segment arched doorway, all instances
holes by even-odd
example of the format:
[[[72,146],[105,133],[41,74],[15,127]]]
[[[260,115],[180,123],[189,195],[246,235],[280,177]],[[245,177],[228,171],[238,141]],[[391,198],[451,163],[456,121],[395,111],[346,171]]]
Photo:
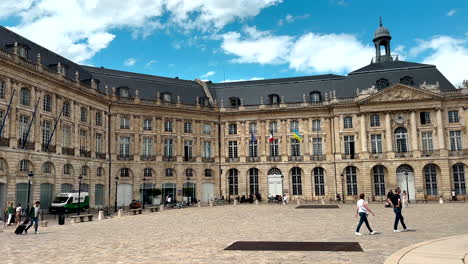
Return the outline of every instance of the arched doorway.
[[[214,191],[215,187],[213,183],[203,183],[202,186],[202,202],[204,203],[208,203],[210,199],[214,199]]]
[[[117,191],[117,206],[120,207],[127,207],[132,202],[133,186],[132,184],[118,184]]]
[[[396,171],[397,175],[397,185],[402,191],[402,193],[405,189],[408,194],[409,200],[413,199],[414,200],[416,196],[415,195],[414,176],[414,172],[412,167],[406,164],[402,164],[404,165],[399,166]]]
[[[283,176],[281,171],[277,168],[273,168],[268,171],[268,195],[269,197],[273,196],[274,197],[277,195],[283,195],[282,188],[283,190]]]

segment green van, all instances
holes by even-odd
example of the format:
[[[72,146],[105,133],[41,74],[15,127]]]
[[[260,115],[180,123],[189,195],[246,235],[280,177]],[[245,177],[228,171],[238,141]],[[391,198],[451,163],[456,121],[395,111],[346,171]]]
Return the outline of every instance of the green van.
[[[49,213],[56,213],[61,210],[65,210],[62,212],[67,213],[72,212],[76,212],[79,206],[81,210],[89,208],[89,196],[88,192],[80,192],[80,203],[78,203],[78,198],[79,192],[71,192],[69,193],[59,193],[55,198],[49,208]]]

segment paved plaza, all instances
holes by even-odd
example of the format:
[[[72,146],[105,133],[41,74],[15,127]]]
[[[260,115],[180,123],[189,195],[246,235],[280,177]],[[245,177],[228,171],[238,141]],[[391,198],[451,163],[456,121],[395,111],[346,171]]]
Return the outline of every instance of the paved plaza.
[[[392,209],[386,208],[381,204],[370,204],[377,216],[369,218],[372,228],[380,233],[373,236],[369,235],[364,225],[361,231],[364,235],[356,238],[354,232],[358,219],[354,217],[356,207],[351,204],[340,205],[340,209],[295,209],[296,205],[229,205],[223,206],[166,210],[162,212],[76,224],[68,224],[61,226],[54,224],[46,228],[40,228],[40,234],[34,236],[32,229],[28,235],[16,236],[12,227],[6,227],[4,232],[0,234],[1,263],[194,263],[384,263],[388,257],[402,248],[428,240],[468,233],[468,204],[461,203],[440,204],[418,204],[404,210],[405,221],[409,227],[416,230],[411,232],[392,233],[394,215]],[[359,242],[365,252],[284,252],[228,251],[222,250],[235,241],[308,241]]]

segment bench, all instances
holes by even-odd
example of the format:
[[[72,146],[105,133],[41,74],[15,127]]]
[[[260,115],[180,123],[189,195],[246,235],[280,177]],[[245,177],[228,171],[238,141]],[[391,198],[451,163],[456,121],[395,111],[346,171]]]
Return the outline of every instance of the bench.
[[[136,215],[138,212],[138,214],[142,214],[142,208],[138,208],[136,209],[131,209],[129,210],[129,214],[133,213],[133,215]]]
[[[159,206],[156,206],[152,207],[146,207],[147,212],[159,212],[160,209]]]
[[[88,221],[93,221],[93,215],[91,214],[84,214],[80,215],[70,216],[70,217],[72,221],[72,223],[83,222],[84,222],[84,221],[86,217]],[[79,219],[79,221],[76,220]]]

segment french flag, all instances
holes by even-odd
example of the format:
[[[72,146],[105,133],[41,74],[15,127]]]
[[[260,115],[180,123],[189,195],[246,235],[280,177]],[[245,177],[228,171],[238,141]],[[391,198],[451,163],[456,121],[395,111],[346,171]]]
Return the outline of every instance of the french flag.
[[[268,138],[269,143],[272,143],[274,140],[273,133],[274,132],[270,131],[269,140]]]

